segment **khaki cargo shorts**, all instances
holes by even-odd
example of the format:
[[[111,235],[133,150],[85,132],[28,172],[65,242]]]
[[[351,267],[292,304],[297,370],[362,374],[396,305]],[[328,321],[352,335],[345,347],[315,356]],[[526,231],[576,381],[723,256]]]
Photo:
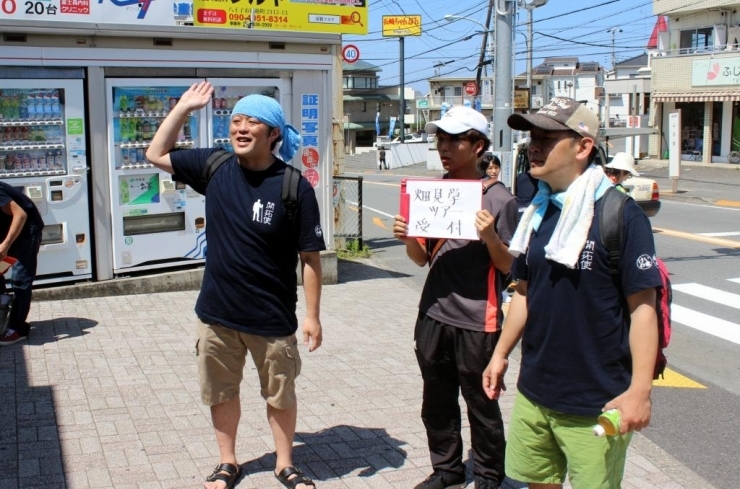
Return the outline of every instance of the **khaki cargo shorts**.
[[[283,337],[265,337],[243,333],[217,324],[207,324],[197,320],[198,336],[196,347],[202,403],[211,406],[239,397],[240,389],[247,353],[251,354],[258,373],[261,389],[261,394],[268,404],[278,409],[286,409],[296,404],[295,381],[301,370],[301,363],[295,335]]]

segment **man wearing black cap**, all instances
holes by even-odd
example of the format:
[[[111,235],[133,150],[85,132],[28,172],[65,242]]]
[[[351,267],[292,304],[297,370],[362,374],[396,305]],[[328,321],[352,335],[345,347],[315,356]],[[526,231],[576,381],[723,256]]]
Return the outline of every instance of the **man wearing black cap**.
[[[611,184],[601,168],[593,164],[598,142],[598,120],[590,110],[573,99],[557,97],[536,114],[510,116],[507,123],[514,129],[530,131],[529,155],[532,175],[544,183],[530,206],[525,211],[508,251],[516,257],[511,272],[519,281],[501,337],[482,379],[488,396],[496,399],[505,388],[503,381],[510,353],[521,338],[522,356],[515,403],[510,420],[506,453],[506,474],[513,479],[528,482],[530,488],[547,489],[561,488],[567,472],[573,489],[620,488],[631,432],[648,426],[651,414],[651,391],[658,337],[654,289],[662,283],[654,261],[655,251],[649,220],[631,199],[624,206],[622,251],[617,275],[612,276],[609,255],[600,238],[598,216],[603,196]],[[616,407],[621,415],[620,434],[606,438],[593,437],[592,429],[602,411]]]
[[[403,216],[395,216],[394,236],[405,243],[407,256],[419,266],[429,265],[430,269],[422,293],[414,335],[414,347],[424,384],[421,416],[426,429],[433,473],[414,489],[439,489],[462,488],[466,482],[461,429],[460,392],[466,402],[471,434],[471,448],[476,489],[498,489],[504,478],[504,427],[498,401],[487,398],[480,381],[501,332],[503,313],[501,308],[502,274],[508,273],[513,259],[506,249],[516,225],[517,202],[504,186],[488,180],[480,186],[483,193],[481,210],[477,212],[475,224],[481,240],[435,239],[419,240],[408,236],[408,225]],[[478,163],[489,145],[487,120],[482,114],[468,107],[456,106],[447,111],[440,120],[428,123],[425,128],[427,133],[436,134],[436,145],[448,179],[481,179]]]

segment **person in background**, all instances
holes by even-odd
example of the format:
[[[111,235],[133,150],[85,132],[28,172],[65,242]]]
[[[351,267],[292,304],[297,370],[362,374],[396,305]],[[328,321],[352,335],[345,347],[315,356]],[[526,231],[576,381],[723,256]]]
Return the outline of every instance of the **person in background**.
[[[209,406],[220,455],[219,464],[206,479],[205,489],[231,489],[240,477],[241,470],[235,454],[237,429],[241,415],[240,388],[247,354],[252,356],[266,406],[267,418],[275,446],[275,476],[285,487],[301,489],[315,488],[314,481],[293,465],[292,454],[297,418],[296,379],[300,373],[301,363],[296,337],[297,263],[300,259],[307,313],[303,325],[303,339],[310,353],[322,345],[322,329],[319,317],[322,273],[320,251],[325,249],[316,194],[308,181],[300,176],[295,222],[291,222],[281,198],[287,163],[299,149],[301,139],[297,130],[285,122],[283,110],[277,101],[267,96],[253,94],[240,99],[232,110],[229,133],[234,154],[206,181],[204,170],[216,148],[173,151],[180,129],[193,111],[199,110],[209,103],[214,89],[209,82],[199,82],[185,92],[158,129],[147,151],[147,161],[206,196],[206,216],[208,239],[208,255],[201,289],[196,305],[198,336],[196,347],[202,403]]]
[[[604,171],[617,189],[626,193],[626,189],[622,185],[622,183],[633,176],[638,177],[639,173],[635,169],[635,161],[633,157],[628,154],[623,152],[619,152],[614,155],[610,163],[605,165]]]
[[[481,171],[490,179],[498,182],[501,168],[501,164],[499,159],[497,156],[490,153],[485,153],[481,160],[480,167]]]
[[[388,170],[388,166],[386,162],[386,152],[384,146],[381,146],[379,152],[379,156],[378,169],[381,170],[385,169]]]
[[[481,185],[483,207],[476,214],[475,225],[481,240],[436,239],[419,240],[409,236],[409,225],[403,216],[395,215],[394,236],[405,244],[407,256],[419,266],[429,265],[429,271],[422,293],[414,335],[415,350],[423,381],[423,397],[421,414],[426,430],[433,472],[427,479],[416,485],[415,489],[462,488],[466,482],[461,427],[460,392],[466,402],[471,434],[473,468],[476,489],[497,489],[504,480],[504,459],[505,441],[500,407],[497,402],[486,397],[479,379],[488,362],[501,332],[503,317],[501,298],[503,275],[509,271],[512,258],[507,251],[508,242],[516,226],[516,202],[504,185],[484,180]],[[436,134],[436,144],[447,179],[481,179],[479,160],[489,145],[487,118],[470,107],[456,106],[447,111],[440,120],[428,123],[425,128],[427,133]]]
[[[555,97],[536,114],[513,114],[507,120],[512,129],[531,131],[529,154],[532,174],[540,179],[539,192],[525,212],[508,249],[515,257],[513,274],[519,281],[511,302],[503,332],[481,381],[489,397],[496,400],[505,388],[504,377],[512,350],[521,339],[521,357],[516,397],[508,426],[506,473],[511,479],[528,483],[530,489],[560,489],[568,473],[573,489],[620,489],[632,432],[649,426],[651,415],[651,393],[658,341],[658,327],[655,306],[656,288],[663,283],[654,261],[655,249],[650,222],[637,204],[629,198],[623,208],[623,253],[617,276],[612,275],[609,253],[602,241],[598,219],[604,195],[612,184],[596,163],[599,121],[587,107],[567,97]],[[592,429],[602,411],[614,408],[621,413],[620,434],[608,437],[593,437]]]
[[[8,321],[8,327],[0,338],[0,346],[8,346],[24,339],[29,335],[30,326],[27,320],[32,300],[32,285],[36,275],[37,265],[37,256],[39,251],[44,223],[35,204],[23,192],[0,180],[0,235],[3,239],[0,243],[0,261],[8,256],[17,259],[11,270],[11,278],[14,297]],[[5,276],[0,274],[0,294],[6,290]]]

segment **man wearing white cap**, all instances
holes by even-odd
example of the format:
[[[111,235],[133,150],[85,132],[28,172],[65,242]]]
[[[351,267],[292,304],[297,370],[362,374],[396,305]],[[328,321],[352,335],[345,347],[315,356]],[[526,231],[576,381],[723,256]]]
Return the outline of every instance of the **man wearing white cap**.
[[[478,211],[475,224],[481,240],[432,239],[420,240],[408,236],[408,225],[403,216],[395,216],[394,235],[405,243],[407,256],[419,266],[429,265],[430,269],[421,297],[414,336],[416,354],[424,384],[421,416],[427,432],[433,474],[417,485],[416,489],[462,488],[466,482],[461,433],[461,415],[458,397],[461,391],[466,403],[471,432],[475,489],[498,488],[503,480],[505,442],[501,412],[497,401],[486,397],[480,379],[500,335],[503,318],[501,307],[502,275],[508,272],[512,262],[507,246],[516,226],[517,202],[503,184],[483,182],[482,210]],[[441,120],[428,123],[425,128],[427,133],[436,134],[437,147],[446,175],[442,178],[476,180],[482,177],[477,164],[489,146],[487,120],[482,114],[468,107],[456,106],[447,111]]]
[[[621,184],[626,180],[633,176],[638,177],[639,173],[634,169],[635,161],[633,157],[623,151],[615,154],[611,162],[605,165],[605,172],[616,188],[625,193],[625,189]]]

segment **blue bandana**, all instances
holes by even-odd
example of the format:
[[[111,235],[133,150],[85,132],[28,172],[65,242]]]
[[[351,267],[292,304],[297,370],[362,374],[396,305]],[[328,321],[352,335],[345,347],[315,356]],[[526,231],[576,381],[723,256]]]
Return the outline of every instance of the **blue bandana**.
[[[252,94],[239,100],[232,111],[232,117],[237,114],[252,117],[269,126],[278,128],[280,132],[282,143],[279,152],[281,159],[286,162],[293,158],[301,143],[301,137],[299,133],[293,126],[286,124],[283,111],[279,103],[273,98],[257,94]]]

